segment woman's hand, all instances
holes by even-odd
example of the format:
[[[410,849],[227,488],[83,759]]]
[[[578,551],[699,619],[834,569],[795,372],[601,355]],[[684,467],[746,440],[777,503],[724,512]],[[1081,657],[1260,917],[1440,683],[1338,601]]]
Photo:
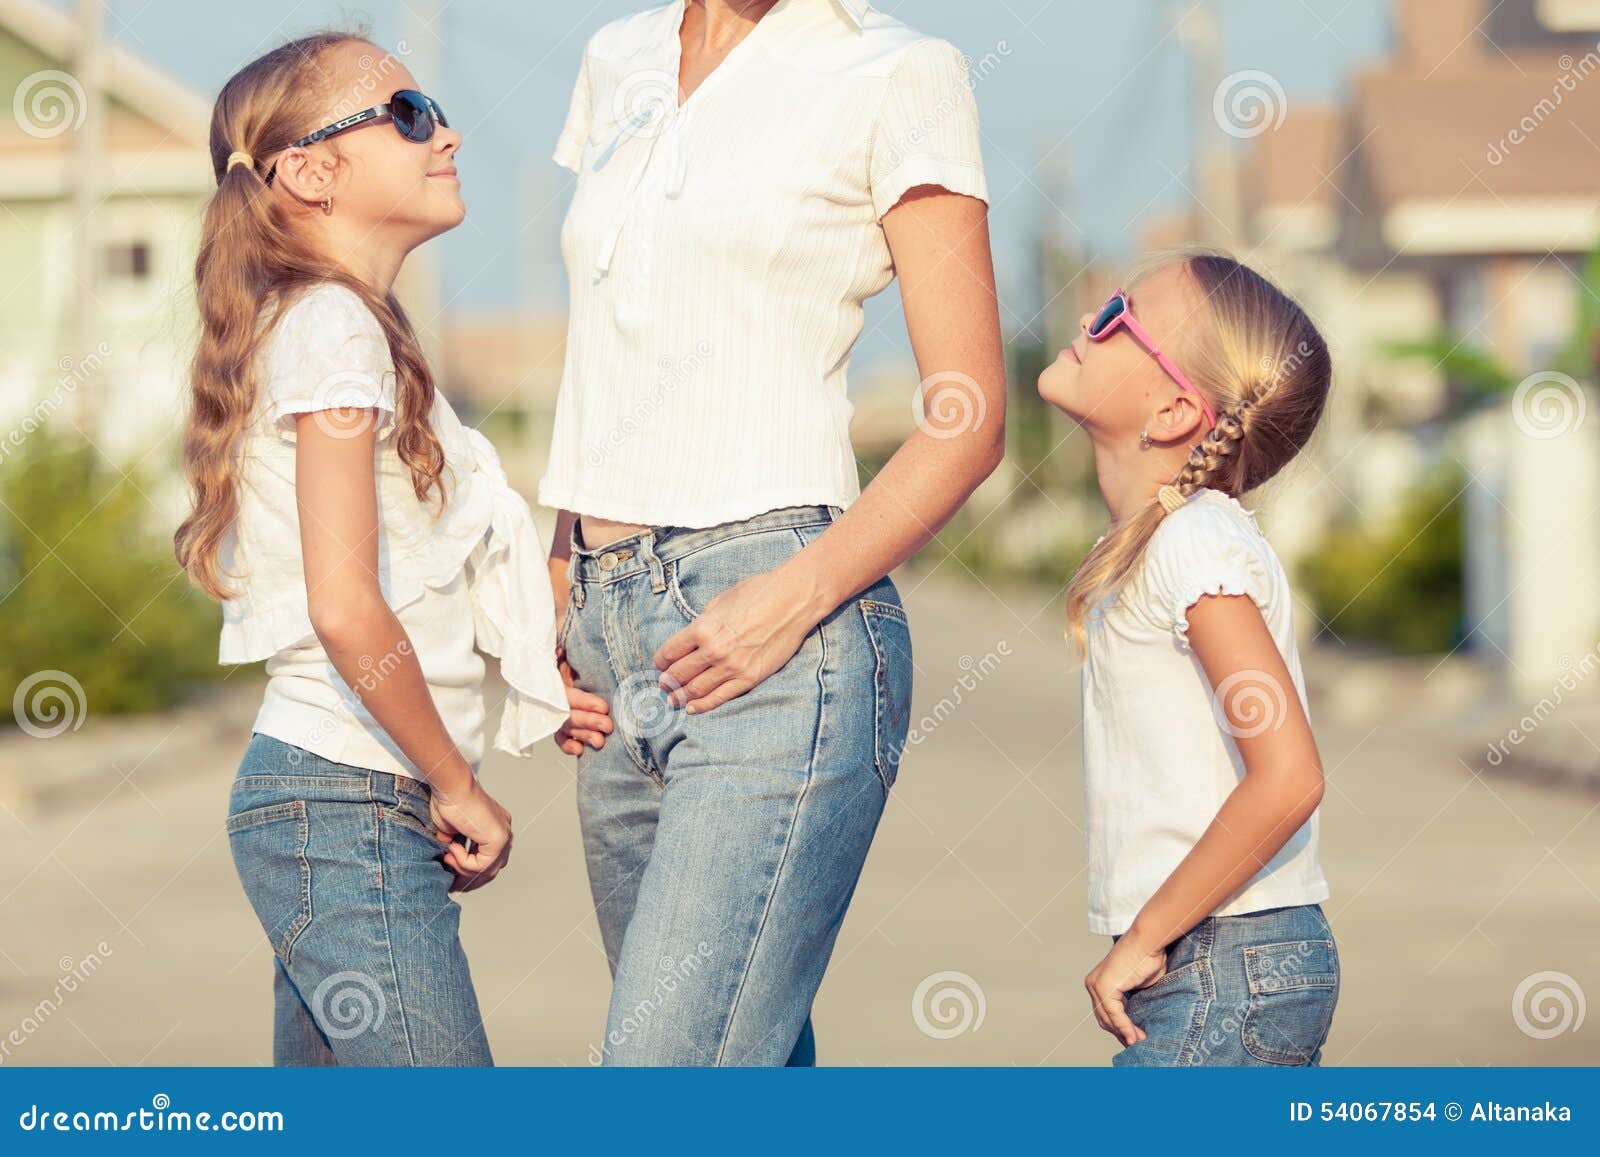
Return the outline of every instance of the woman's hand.
[[[660,684],[674,707],[685,707],[690,714],[708,711],[743,694],[783,667],[826,613],[815,610],[818,600],[826,601],[819,588],[788,566],[746,579],[712,599],[700,616],[666,641],[653,657],[656,668],[662,672]]]
[[[1148,949],[1131,933],[1118,939],[1103,960],[1084,979],[1091,1000],[1095,1017],[1100,1026],[1127,1047],[1145,1039],[1147,1035],[1128,1016],[1126,1010],[1126,994],[1148,986],[1161,979],[1167,971],[1167,954],[1165,948]]]
[[[449,795],[435,787],[430,796],[430,814],[436,829],[436,837],[443,846],[445,863],[458,875],[449,888],[452,892],[473,890],[492,881],[509,860],[513,836],[511,815],[474,779],[469,785]],[[457,835],[472,841],[472,851],[454,840]]]

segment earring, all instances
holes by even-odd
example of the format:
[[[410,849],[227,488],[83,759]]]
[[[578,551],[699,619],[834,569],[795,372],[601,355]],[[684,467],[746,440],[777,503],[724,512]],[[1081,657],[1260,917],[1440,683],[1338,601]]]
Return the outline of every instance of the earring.
[[[1148,449],[1152,447],[1153,443],[1148,433],[1147,427],[1141,431],[1139,442],[1141,449]]]
[[[325,215],[331,215],[333,208],[333,197],[330,195],[323,200],[321,207]]]

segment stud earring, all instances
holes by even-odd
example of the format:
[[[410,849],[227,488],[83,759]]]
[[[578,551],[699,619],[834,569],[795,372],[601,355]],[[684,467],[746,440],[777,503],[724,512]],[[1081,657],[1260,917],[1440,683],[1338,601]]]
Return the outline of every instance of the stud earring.
[[[1141,449],[1148,449],[1152,447],[1153,443],[1148,433],[1147,427],[1141,431],[1139,442]]]
[[[330,195],[323,200],[321,207],[325,215],[331,215],[333,208],[333,199]]]

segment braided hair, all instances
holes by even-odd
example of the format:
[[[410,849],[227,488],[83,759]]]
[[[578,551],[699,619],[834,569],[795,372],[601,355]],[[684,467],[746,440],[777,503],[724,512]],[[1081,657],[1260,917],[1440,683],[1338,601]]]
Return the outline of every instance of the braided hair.
[[[1270,280],[1224,253],[1191,249],[1163,258],[1145,273],[1182,262],[1204,302],[1185,338],[1185,372],[1217,411],[1217,422],[1193,448],[1178,474],[1141,509],[1117,524],[1092,550],[1074,576],[1067,593],[1068,632],[1081,647],[1085,621],[1091,608],[1120,590],[1135,571],[1160,522],[1183,505],[1195,493],[1208,488],[1238,498],[1274,477],[1305,446],[1321,417],[1331,382],[1331,359],[1324,340],[1304,310]]]

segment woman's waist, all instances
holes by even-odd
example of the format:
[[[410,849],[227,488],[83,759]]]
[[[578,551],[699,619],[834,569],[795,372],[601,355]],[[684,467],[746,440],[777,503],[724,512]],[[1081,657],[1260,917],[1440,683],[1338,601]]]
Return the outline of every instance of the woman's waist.
[[[572,544],[572,570],[575,580],[595,582],[615,581],[673,563],[708,547],[732,540],[771,532],[830,526],[841,512],[841,507],[823,504],[808,504],[775,508],[753,516],[705,527],[687,527],[671,525],[643,526],[615,538],[608,538],[600,545],[588,545],[575,525]],[[610,522],[601,526],[620,527],[626,524]],[[580,516],[580,524],[591,516]]]

